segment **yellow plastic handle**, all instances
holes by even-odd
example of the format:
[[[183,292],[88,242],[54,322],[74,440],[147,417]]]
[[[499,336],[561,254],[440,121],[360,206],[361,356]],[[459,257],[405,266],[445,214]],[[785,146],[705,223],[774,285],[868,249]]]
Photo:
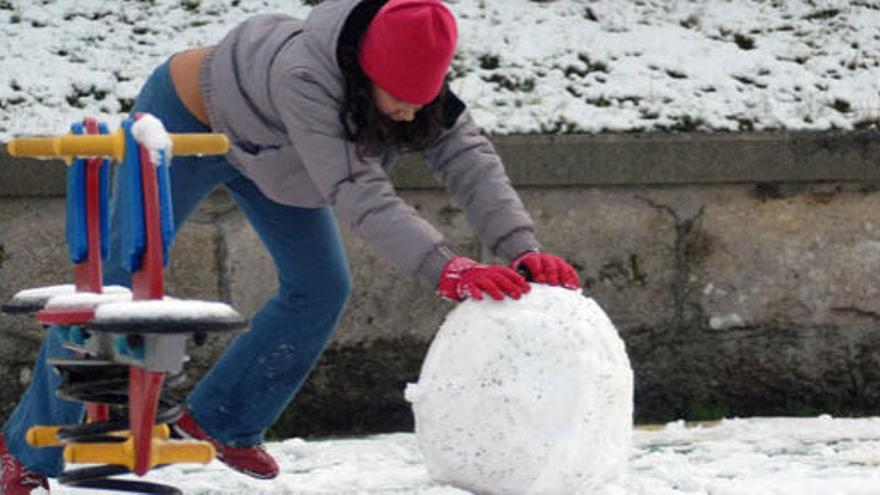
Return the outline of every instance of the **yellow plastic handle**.
[[[176,440],[178,441],[154,442],[153,457],[153,466],[159,465],[179,463],[194,463],[207,464],[213,461],[216,456],[216,450],[211,444],[204,441],[192,440]]]
[[[120,130],[112,134],[102,135],[76,135],[70,134],[58,137],[19,138],[12,140],[8,145],[8,151],[11,156],[22,157],[53,158],[65,158],[73,156],[86,157],[106,156],[120,160],[124,160],[125,148],[124,133]]]
[[[29,429],[26,434],[26,442],[33,447],[46,447],[61,446],[62,442],[57,438],[57,434],[61,426],[34,426]]]
[[[63,454],[65,461],[72,463],[92,463],[121,465],[133,470],[136,464],[135,460],[136,450],[133,437],[119,443],[92,443],[70,444],[65,447]],[[150,448],[150,468],[160,465],[176,463],[196,463],[207,464],[214,460],[216,453],[214,447],[207,442],[191,440],[171,441],[163,441],[153,439]]]
[[[182,156],[199,155],[208,155],[223,154],[227,152],[229,148],[229,143],[228,139],[224,134],[218,133],[188,133],[186,134],[170,134],[173,145],[172,151],[174,155]]]
[[[7,146],[9,154],[16,157],[56,158],[81,157],[111,157],[118,161],[125,160],[125,138],[121,129],[111,134],[99,135],[76,135],[72,134],[56,137],[14,138]],[[220,154],[226,153],[230,147],[226,135],[215,133],[194,133],[192,134],[169,134],[173,144],[173,154],[182,156]]]
[[[63,446],[65,443],[58,439],[57,434],[59,430],[63,426],[45,426],[40,425],[29,428],[26,433],[26,442],[33,447],[48,447]],[[152,432],[152,437],[159,439],[168,439],[170,436],[170,428],[165,424],[154,425]],[[114,436],[128,437],[131,433],[127,430],[120,430],[122,431],[108,433]]]

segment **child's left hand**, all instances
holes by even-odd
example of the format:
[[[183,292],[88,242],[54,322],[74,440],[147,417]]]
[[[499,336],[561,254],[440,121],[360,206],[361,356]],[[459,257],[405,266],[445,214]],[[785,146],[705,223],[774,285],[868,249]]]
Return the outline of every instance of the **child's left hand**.
[[[577,273],[571,265],[561,258],[551,254],[534,251],[528,251],[521,254],[510,263],[510,268],[524,275],[530,281],[556,286],[560,285],[571,290],[579,289],[581,283]]]

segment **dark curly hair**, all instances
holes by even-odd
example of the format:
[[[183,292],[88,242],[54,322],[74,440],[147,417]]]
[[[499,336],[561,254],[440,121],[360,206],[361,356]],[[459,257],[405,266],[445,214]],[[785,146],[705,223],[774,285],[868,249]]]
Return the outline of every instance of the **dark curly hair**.
[[[358,60],[361,39],[370,21],[379,9],[388,0],[365,0],[353,10],[346,22],[337,49],[337,58],[345,83],[345,96],[339,116],[348,139],[356,144],[359,157],[375,156],[391,149],[406,151],[420,151],[429,146],[443,130],[444,119],[443,106],[448,90],[446,82],[437,97],[418,111],[412,121],[395,121],[382,113],[376,105],[373,93],[373,84],[363,71]]]

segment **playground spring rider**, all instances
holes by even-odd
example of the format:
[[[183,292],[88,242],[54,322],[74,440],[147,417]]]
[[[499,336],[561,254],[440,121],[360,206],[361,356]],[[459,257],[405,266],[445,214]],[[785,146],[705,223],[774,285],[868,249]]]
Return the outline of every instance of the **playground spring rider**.
[[[222,303],[178,300],[164,296],[163,268],[167,260],[173,229],[168,170],[170,158],[162,150],[155,165],[149,150],[134,139],[131,129],[142,116],[127,120],[113,135],[93,118],[72,126],[72,133],[60,137],[15,139],[8,146],[11,155],[66,159],[69,166],[67,180],[67,240],[75,270],[75,285],[61,285],[21,291],[2,307],[5,313],[36,314],[36,321],[63,333],[67,346],[78,351],[78,357],[47,361],[62,377],[56,394],[66,399],[87,403],[87,424],[34,426],[27,432],[27,442],[36,447],[64,447],[64,461],[99,465],[64,471],[58,478],[61,483],[73,486],[147,493],[180,494],[176,488],[151,482],[108,478],[131,472],[143,477],[151,468],[182,462],[210,463],[216,452],[207,442],[170,440],[167,425],[180,415],[180,406],[160,394],[167,377],[181,376],[187,335],[201,337],[208,332],[243,329],[247,322],[232,308]],[[108,182],[111,158],[118,162],[116,173],[123,174],[119,193],[124,215],[122,224],[123,263],[132,274],[132,288],[102,285],[102,261],[109,252]],[[224,153],[229,146],[225,136],[219,134],[170,134],[175,155]],[[110,420],[110,405],[119,405],[128,419]]]

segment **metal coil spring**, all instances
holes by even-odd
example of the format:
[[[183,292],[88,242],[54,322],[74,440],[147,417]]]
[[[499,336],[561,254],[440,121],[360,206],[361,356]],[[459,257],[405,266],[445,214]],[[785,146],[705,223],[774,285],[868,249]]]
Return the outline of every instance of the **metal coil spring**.
[[[115,419],[59,428],[57,439],[66,444],[124,442],[127,438],[109,434],[129,429],[127,405],[128,401],[129,365],[83,357],[59,360],[50,360],[50,364],[59,372],[61,379],[57,392],[60,398],[74,401],[107,404],[114,408]],[[126,466],[107,464],[63,471],[57,478],[60,483],[71,487],[121,491],[146,494],[181,495],[181,491],[175,487],[152,482],[122,479],[111,479],[111,477],[131,473]],[[168,397],[160,396],[156,417],[156,424],[171,423],[177,420],[182,412],[179,402]],[[166,383],[171,385],[183,378],[182,374],[170,378]]]

